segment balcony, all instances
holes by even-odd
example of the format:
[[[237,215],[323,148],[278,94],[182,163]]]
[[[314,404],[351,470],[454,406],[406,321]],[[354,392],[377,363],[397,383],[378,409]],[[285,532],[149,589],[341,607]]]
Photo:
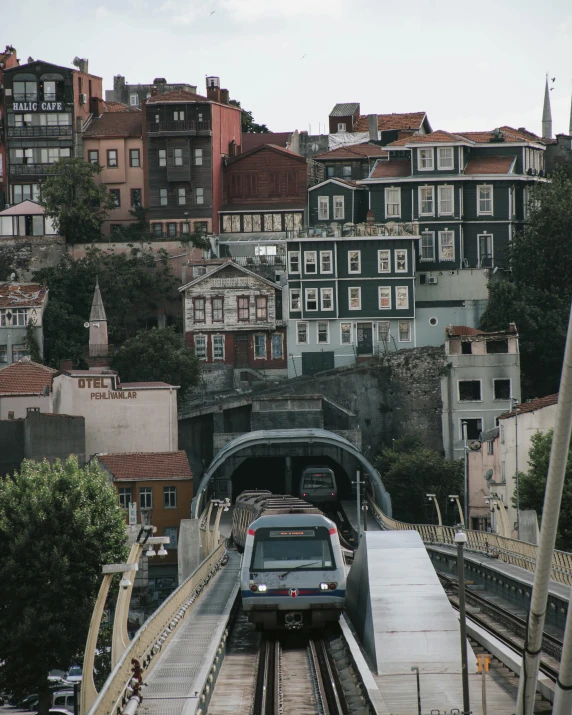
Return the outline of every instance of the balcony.
[[[56,137],[63,136],[70,137],[74,134],[71,125],[63,125],[61,126],[33,126],[19,127],[9,126],[7,129],[7,135],[12,138],[23,137],[27,138],[32,137]]]
[[[258,255],[254,256],[233,256],[232,261],[244,267],[265,265],[274,266],[285,266],[286,261],[285,256],[279,255]]]
[[[49,175],[54,173],[53,168],[54,164],[9,164],[9,174],[14,176],[23,175]]]
[[[147,124],[147,131],[148,135],[167,134],[171,134],[175,135],[183,133],[192,134],[211,134],[211,121],[198,121],[188,120],[186,121],[169,121],[151,122]]]

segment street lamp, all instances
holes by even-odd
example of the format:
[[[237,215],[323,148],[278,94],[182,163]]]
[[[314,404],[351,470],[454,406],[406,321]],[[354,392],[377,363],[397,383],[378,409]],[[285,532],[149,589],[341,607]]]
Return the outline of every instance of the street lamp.
[[[429,500],[434,502],[436,508],[439,526],[442,526],[442,520],[440,508],[436,497],[436,494],[429,494],[429,493],[425,495]]]
[[[467,422],[463,420],[462,425],[462,432],[464,447],[464,517],[463,522],[465,526],[468,522],[468,464],[467,453],[468,449],[467,440]]]
[[[463,715],[470,715],[469,688],[467,657],[466,609],[465,604],[464,548],[467,537],[461,526],[458,526],[454,538],[454,540],[457,545],[457,561],[459,604],[461,649],[462,671],[463,711]]]
[[[516,521],[517,539],[520,539],[520,527],[519,504],[519,482],[518,459],[518,407],[519,403],[518,399],[511,397],[511,409],[513,409],[515,413],[515,482],[516,504]]]
[[[459,496],[457,495],[448,495],[450,502],[456,502],[459,513],[460,518],[460,522],[464,527],[465,525],[463,511],[460,501]]]

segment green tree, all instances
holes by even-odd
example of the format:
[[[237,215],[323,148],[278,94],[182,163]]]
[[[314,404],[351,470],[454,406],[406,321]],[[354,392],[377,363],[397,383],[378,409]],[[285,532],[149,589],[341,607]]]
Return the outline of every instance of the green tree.
[[[572,176],[566,168],[560,168],[551,176],[551,182],[540,183],[533,188],[529,208],[529,217],[522,231],[517,232],[509,248],[508,257],[511,268],[511,276],[508,280],[490,285],[490,301],[480,323],[483,330],[506,330],[510,322],[516,323],[520,338],[520,353],[524,396],[530,398],[557,392],[558,388],[572,295]]]
[[[114,358],[113,366],[125,382],[148,381],[160,381],[180,387],[179,398],[184,398],[190,389],[199,382],[201,369],[199,360],[193,352],[188,349],[182,336],[171,327],[159,330],[155,328],[149,331],[141,331],[133,338],[125,342]]]
[[[150,319],[154,319],[159,305],[166,300],[180,300],[173,294],[176,283],[168,263],[168,254],[164,251],[155,252],[133,247],[129,253],[117,254],[90,247],[85,257],[74,261],[69,257],[64,257],[58,266],[42,269],[34,274],[34,279],[49,285],[49,300],[44,316],[44,354],[46,363],[57,368],[61,359],[71,359],[76,365],[82,361],[83,347],[88,343],[88,334],[83,326],[90,313],[96,278],[98,278],[108,322],[108,333],[110,342],[119,344],[136,333]]]
[[[100,236],[101,226],[108,213],[115,205],[115,200],[108,191],[106,184],[97,184],[94,179],[103,169],[98,165],[86,162],[78,158],[62,158],[53,165],[53,173],[42,183],[40,201],[45,210],[45,214],[52,219],[56,230],[70,243],[98,240]]]
[[[24,461],[19,473],[0,482],[0,634],[0,689],[22,696],[35,692],[40,695],[39,715],[49,712],[48,674],[51,669],[67,669],[83,649],[95,600],[101,581],[102,564],[122,562],[127,554],[124,512],[119,506],[114,488],[100,469],[95,466],[79,467],[75,457],[71,457],[64,463]]]
[[[32,361],[38,363],[42,363],[42,358],[41,351],[36,332],[36,322],[33,318],[29,320],[26,330],[26,336],[25,341],[26,349]]]
[[[427,516],[435,511],[427,512],[427,493],[435,494],[441,508],[444,523],[458,524],[458,513],[456,508],[449,510],[444,508],[448,501],[448,494],[457,494],[462,498],[463,490],[463,464],[461,460],[447,461],[442,454],[425,447],[419,438],[410,435],[394,441],[394,448],[384,448],[374,462],[391,497],[393,514],[396,519],[409,523],[427,523],[428,519],[437,520]]]
[[[241,108],[241,128],[243,133],[269,133],[270,131],[267,126],[267,125],[254,122],[253,113],[242,108],[240,102],[236,100],[229,100],[231,105]]]
[[[531,509],[536,511],[541,521],[553,434],[552,430],[545,433],[538,432],[531,437],[531,446],[528,459],[529,469],[527,473],[519,475],[519,504],[521,510]],[[556,548],[567,551],[572,551],[572,454],[569,450],[565,475],[565,480],[557,532]],[[516,497],[513,495],[513,505],[516,506]]]

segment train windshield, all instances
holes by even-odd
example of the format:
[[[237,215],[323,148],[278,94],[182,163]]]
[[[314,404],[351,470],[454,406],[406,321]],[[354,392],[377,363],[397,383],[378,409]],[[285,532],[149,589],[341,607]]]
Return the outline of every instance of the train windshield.
[[[333,474],[330,472],[319,472],[315,473],[306,474],[303,479],[303,489],[333,489]]]
[[[293,569],[298,571],[315,570],[332,570],[336,568],[328,529],[324,527],[286,528],[263,528],[257,529],[254,540],[253,555],[250,568],[254,571],[283,571]]]

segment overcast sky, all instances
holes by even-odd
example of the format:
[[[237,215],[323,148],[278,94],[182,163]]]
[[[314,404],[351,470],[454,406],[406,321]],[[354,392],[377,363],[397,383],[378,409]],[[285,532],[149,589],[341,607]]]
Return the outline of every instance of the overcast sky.
[[[360,101],[362,114],[426,111],[433,128],[454,131],[485,130],[506,124],[540,133],[545,76],[556,77],[551,94],[554,133],[568,132],[572,86],[572,3],[568,0],[551,0],[541,3],[524,0],[409,0],[402,2],[383,0],[97,0],[89,3],[78,0],[28,0],[18,3],[4,2],[0,43],[14,45],[22,62],[30,56],[70,67],[75,56],[88,58],[90,71],[104,78],[104,89],[112,89],[114,74],[123,74],[129,83],[147,83],[160,76],[171,82],[188,82],[204,93],[205,75],[218,75],[230,94],[273,131],[322,130],[335,103]]]

